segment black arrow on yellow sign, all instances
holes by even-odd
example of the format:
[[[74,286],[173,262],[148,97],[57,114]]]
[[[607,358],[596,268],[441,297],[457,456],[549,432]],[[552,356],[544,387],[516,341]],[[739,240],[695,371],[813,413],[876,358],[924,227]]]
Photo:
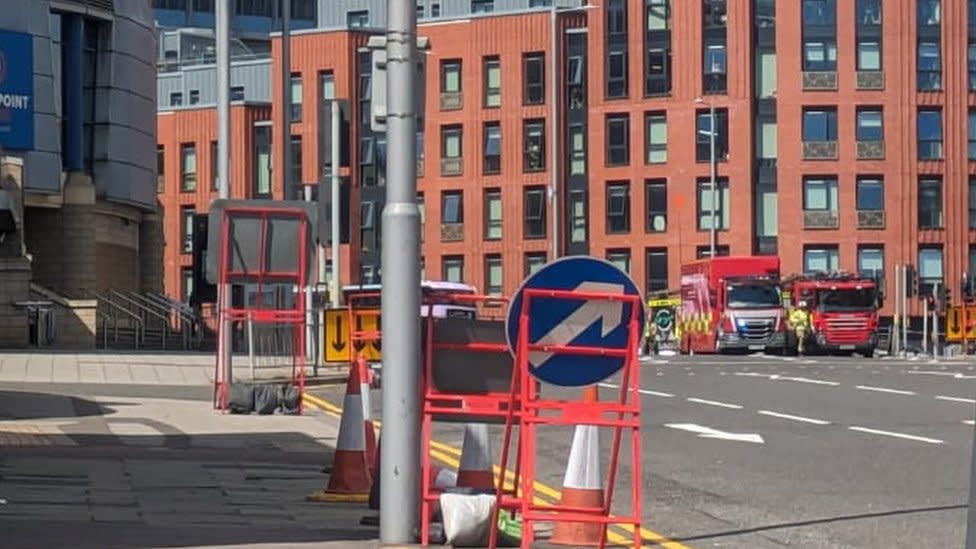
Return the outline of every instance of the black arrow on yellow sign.
[[[950,317],[950,330],[954,333],[958,333],[961,331],[960,320],[960,309],[952,309]]]
[[[353,341],[353,345],[357,352],[361,352],[365,346],[366,342],[362,340]],[[356,314],[356,332],[363,332],[362,321],[362,316]]]
[[[342,352],[346,346],[346,343],[341,339],[342,327],[342,316],[340,315],[336,317],[336,329],[335,336],[331,344],[334,350],[338,352]]]

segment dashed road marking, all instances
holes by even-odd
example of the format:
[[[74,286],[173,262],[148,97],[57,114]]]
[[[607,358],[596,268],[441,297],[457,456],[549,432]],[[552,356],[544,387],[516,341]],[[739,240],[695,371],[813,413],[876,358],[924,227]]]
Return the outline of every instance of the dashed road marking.
[[[697,403],[726,408],[735,409],[743,409],[743,406],[735,404],[730,404],[721,402],[702,399],[694,397],[689,397],[685,399],[689,402]]]
[[[956,397],[937,395],[939,396],[934,397],[938,400],[967,403],[972,404],[976,403],[976,400],[967,398]]]
[[[764,410],[760,410],[756,413],[763,415],[785,419],[819,425],[830,425],[829,421],[803,417],[794,415],[775,412]]]
[[[665,398],[671,398],[675,396],[675,395],[668,393],[649,390],[641,389],[640,388],[639,393],[652,396],[657,396]]]
[[[880,387],[869,386],[863,385],[859,385],[855,388],[862,390],[894,394],[909,395],[916,395],[916,393],[912,391],[899,390]]]
[[[968,425],[972,425],[976,424],[976,421],[972,420],[964,420],[963,423]]]
[[[935,444],[943,444],[944,441],[937,439],[912,435],[901,433],[879,430],[855,426],[851,426],[847,429],[854,431],[885,436]]]

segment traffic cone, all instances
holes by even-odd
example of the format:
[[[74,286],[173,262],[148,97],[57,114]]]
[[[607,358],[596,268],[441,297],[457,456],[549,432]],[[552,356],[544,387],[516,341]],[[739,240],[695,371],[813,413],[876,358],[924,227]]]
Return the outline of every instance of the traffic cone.
[[[366,454],[366,458],[370,468],[375,468],[378,461],[378,455],[376,431],[374,422],[371,418],[370,379],[370,375],[369,368],[364,357],[360,354],[356,362],[356,367],[358,371],[362,408],[362,412],[364,420],[364,431]]]
[[[600,461],[599,427],[590,425],[578,425],[575,429],[571,450],[564,479],[560,504],[566,506],[602,509],[604,505],[604,492],[601,478],[603,473]],[[599,546],[601,542],[603,527],[596,523],[556,522],[549,543],[556,545],[583,546]],[[584,395],[584,402],[594,402],[597,398],[596,388],[586,388]]]
[[[492,470],[492,462],[487,425],[483,423],[468,423],[465,427],[465,433],[463,441],[461,458],[457,476],[457,486],[477,489],[494,490],[495,486]]]
[[[359,367],[352,367],[350,371],[344,400],[337,445],[329,482],[325,490],[307,496],[307,501],[336,502],[367,502],[372,482],[370,471],[371,466],[367,457],[366,424],[364,419]]]

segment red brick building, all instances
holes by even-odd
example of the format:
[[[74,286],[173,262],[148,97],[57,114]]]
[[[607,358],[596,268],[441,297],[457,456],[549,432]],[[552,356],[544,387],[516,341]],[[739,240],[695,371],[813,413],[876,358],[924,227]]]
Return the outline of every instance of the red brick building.
[[[710,108],[715,108],[716,253],[781,255],[784,272],[827,269],[869,272],[882,269],[891,291],[895,264],[915,264],[925,287],[936,280],[947,283],[957,298],[961,272],[973,271],[976,187],[976,31],[976,2],[963,0],[917,0],[909,10],[902,0],[809,0],[802,2],[699,0],[607,0],[599,5],[557,10],[557,52],[552,53],[550,8],[420,21],[419,34],[431,40],[426,60],[426,110],[419,142],[418,198],[423,203],[425,277],[464,280],[487,292],[511,293],[530,270],[553,257],[553,204],[557,207],[559,254],[584,253],[607,258],[626,269],[646,291],[676,286],[680,263],[710,254],[711,190]],[[292,102],[283,102],[276,85],[271,107],[234,107],[234,139],[256,119],[273,121],[273,143],[281,142],[280,107],[292,109],[293,181],[314,185],[327,171],[320,153],[322,100],[335,97],[349,101],[348,164],[340,172],[349,182],[342,282],[357,281],[378,269],[385,137],[369,130],[370,77],[366,30],[310,30],[294,33],[291,43]],[[211,196],[205,180],[213,128],[213,110],[160,114],[159,139],[168,152],[194,141],[204,160],[196,193],[180,192],[180,157],[166,155],[167,243],[179,241],[179,217],[169,214],[188,204],[202,212]],[[233,143],[234,196],[250,196],[254,159],[248,140]],[[167,289],[175,295],[186,259],[167,245]],[[286,196],[279,155],[273,155],[273,196]],[[280,70],[280,39],[272,45],[272,75]],[[554,203],[550,195],[553,168],[558,184]]]

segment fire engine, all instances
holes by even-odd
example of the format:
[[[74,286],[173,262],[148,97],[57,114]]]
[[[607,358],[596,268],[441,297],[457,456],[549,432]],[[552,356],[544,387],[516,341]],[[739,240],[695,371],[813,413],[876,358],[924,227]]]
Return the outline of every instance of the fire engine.
[[[798,306],[801,301],[805,301],[811,317],[811,331],[808,342],[810,347],[816,347],[826,351],[856,351],[866,357],[873,357],[878,340],[879,310],[882,305],[882,296],[877,279],[842,272],[831,272],[791,276],[783,281],[784,300],[790,308]],[[789,342],[794,342],[793,335],[788,334]],[[787,348],[795,349],[795,343]]]
[[[679,311],[679,352],[722,352],[726,350],[764,350],[782,351],[785,346],[785,316],[779,284],[780,261],[777,256],[726,256],[700,260],[681,266],[681,303]]]

